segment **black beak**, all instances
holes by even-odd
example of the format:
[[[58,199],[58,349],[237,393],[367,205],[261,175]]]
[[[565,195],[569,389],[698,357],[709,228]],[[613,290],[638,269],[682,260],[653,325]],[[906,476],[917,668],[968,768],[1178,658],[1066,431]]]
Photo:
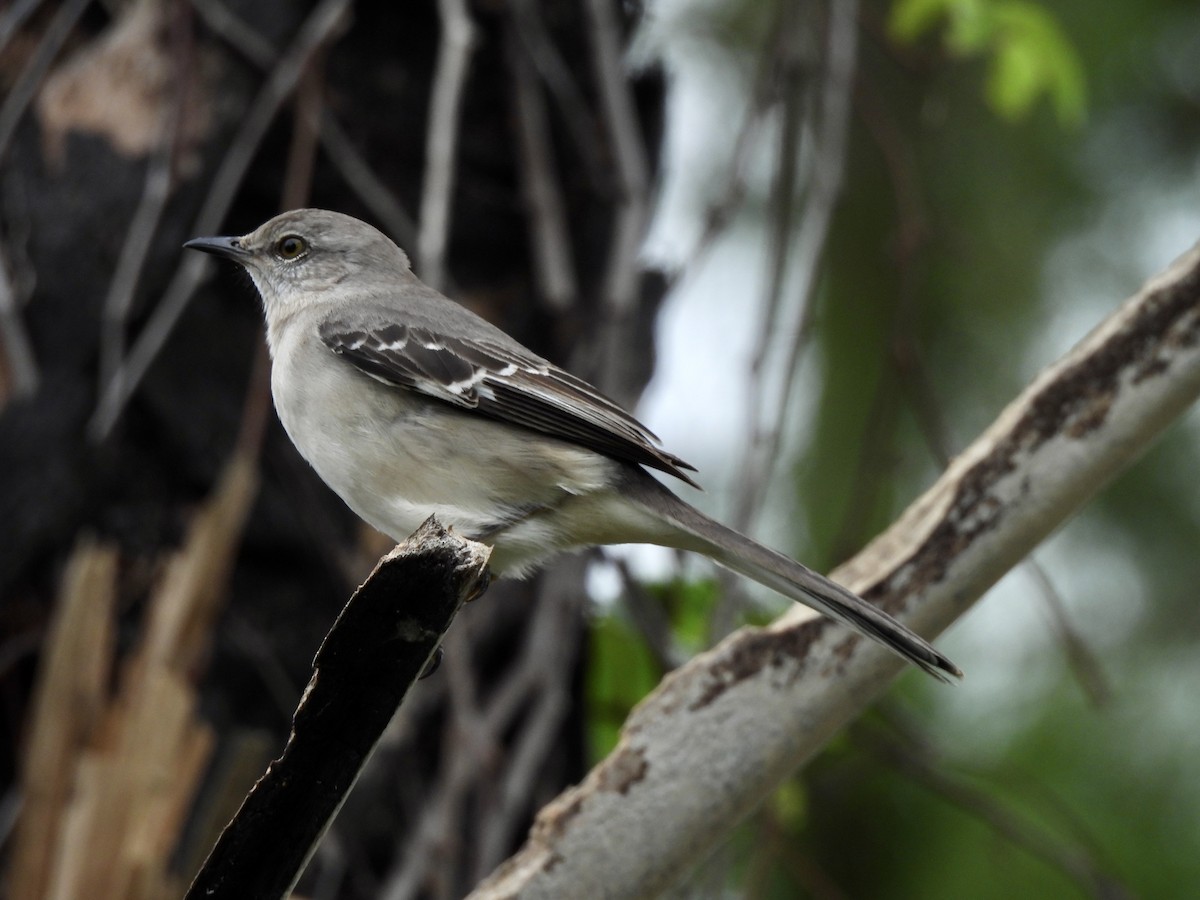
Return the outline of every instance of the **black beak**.
[[[183,248],[196,250],[237,261],[243,261],[252,254],[242,246],[239,237],[202,237],[189,240],[183,244]]]

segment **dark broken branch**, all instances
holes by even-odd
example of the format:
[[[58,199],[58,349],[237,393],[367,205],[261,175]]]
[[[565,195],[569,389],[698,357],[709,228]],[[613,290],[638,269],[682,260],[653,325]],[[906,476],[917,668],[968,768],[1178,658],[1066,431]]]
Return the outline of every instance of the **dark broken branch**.
[[[280,759],[271,764],[224,832],[187,893],[188,899],[283,898],[295,883],[399,705],[430,662],[461,605],[486,589],[488,548],[451,535],[431,517],[415,534],[382,559],[343,610],[315,657],[312,676],[294,716],[292,733]]]

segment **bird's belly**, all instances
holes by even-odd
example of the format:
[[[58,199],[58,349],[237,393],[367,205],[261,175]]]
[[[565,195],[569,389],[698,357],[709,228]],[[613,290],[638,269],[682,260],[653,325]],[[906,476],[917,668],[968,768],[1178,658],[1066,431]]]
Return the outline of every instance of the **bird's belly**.
[[[557,507],[564,499],[602,489],[612,476],[613,461],[587,450],[492,420],[370,379],[348,366],[324,367],[299,383],[272,384],[280,419],[296,447],[322,478],[361,518],[399,542],[413,532],[431,514],[466,536],[487,538],[537,511]],[[343,402],[347,396],[356,396],[356,403]]]

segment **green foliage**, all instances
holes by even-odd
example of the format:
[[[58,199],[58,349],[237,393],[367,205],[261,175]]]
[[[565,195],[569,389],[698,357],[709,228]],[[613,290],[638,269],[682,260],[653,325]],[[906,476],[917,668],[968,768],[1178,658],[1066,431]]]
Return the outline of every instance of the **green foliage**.
[[[892,9],[889,25],[892,36],[900,42],[913,43],[945,21],[944,44],[948,51],[963,58],[984,57],[989,62],[985,94],[994,112],[1012,122],[1026,117],[1043,95],[1052,103],[1061,125],[1081,126],[1087,109],[1086,84],[1081,58],[1054,17],[1042,5],[1024,0],[897,0]]]
[[[600,759],[616,746],[621,726],[634,706],[659,683],[663,672],[637,631],[626,617],[623,608],[615,607],[598,616],[591,631],[590,662],[587,672],[586,696],[589,704],[589,744],[594,759]],[[666,583],[646,586],[649,601],[659,603],[667,610],[676,647],[689,656],[706,647],[712,611],[719,595],[719,588],[714,579],[691,581],[677,579]]]
[[[631,625],[614,611],[597,618],[592,627],[590,637],[590,663],[587,670],[586,696],[589,704],[588,722],[590,751],[593,759],[601,759],[617,745],[621,726],[634,706],[658,683],[661,674],[650,652]]]

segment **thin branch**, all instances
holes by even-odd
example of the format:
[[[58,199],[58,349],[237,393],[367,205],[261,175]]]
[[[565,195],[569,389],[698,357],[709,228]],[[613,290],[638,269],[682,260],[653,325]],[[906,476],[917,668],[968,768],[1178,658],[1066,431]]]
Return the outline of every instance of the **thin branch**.
[[[322,116],[320,134],[322,148],[346,183],[371,212],[381,227],[402,247],[415,247],[417,240],[417,224],[387,184],[377,175],[357,149],[336,118],[327,109]]]
[[[170,194],[173,178],[172,168],[181,117],[181,94],[176,90],[176,99],[168,108],[160,124],[160,134],[157,146],[148,163],[141,196],[126,234],[103,307],[100,338],[99,379],[101,385],[109,384],[119,371],[124,354],[126,328],[135,293]]]
[[[6,48],[13,35],[37,8],[42,0],[17,0],[0,13],[0,50]]]
[[[577,559],[574,564],[560,566],[543,577],[539,591],[538,614],[526,643],[517,678],[525,682],[531,708],[500,775],[494,803],[483,818],[473,869],[472,883],[477,882],[498,863],[525,820],[534,787],[551,757],[564,720],[570,709],[569,691],[579,643],[569,637],[581,615],[581,607],[586,601],[579,587],[585,563]],[[487,709],[489,725],[498,740],[511,727],[513,715],[499,715],[507,710],[499,697]]]
[[[1022,566],[1033,579],[1052,619],[1055,636],[1065,651],[1067,663],[1091,704],[1098,708],[1108,705],[1113,698],[1113,689],[1100,661],[1073,624],[1061,595],[1045,568],[1034,556],[1030,556]]]
[[[237,50],[258,68],[268,71],[277,61],[277,51],[251,27],[217,0],[190,0],[191,4],[207,27]]]
[[[1132,893],[1094,859],[1087,848],[1066,842],[1048,828],[1002,804],[983,790],[975,787],[964,779],[947,773],[942,762],[927,748],[905,738],[889,734],[882,728],[859,723],[853,733],[870,751],[905,775],[970,816],[983,822],[1005,840],[1071,879],[1088,895],[1109,900],[1133,897]]]
[[[616,750],[583,781],[541,810],[524,848],[474,891],[474,900],[513,896],[643,896],[664,889],[692,867],[774,788],[881,694],[901,669],[898,659],[831,622],[799,622],[800,614],[791,610],[766,629],[744,629],[672,673],[629,717]],[[1154,279],[1057,362],[1047,368],[895,523],[852,560],[833,573],[834,578],[927,635],[937,634],[1155,441],[1200,395],[1200,245]],[[720,785],[720,790],[697,790],[696,785]]]
[[[447,714],[441,740],[442,764],[437,780],[422,804],[419,819],[409,831],[405,845],[398,849],[397,862],[376,893],[383,900],[407,900],[428,889],[431,881],[438,881],[439,861],[443,858],[442,849],[456,840],[459,826],[458,813],[470,792],[484,776],[482,761],[488,748],[498,743],[498,736],[487,727],[478,708],[478,692],[470,659],[470,642],[466,633],[460,629],[449,636],[442,668],[447,691],[443,698]]]
[[[627,563],[623,558],[612,556],[608,562],[614,566],[621,580],[624,605],[644,644],[654,658],[655,663],[662,672],[668,672],[682,664],[688,657],[675,641],[669,617],[663,609],[663,605],[631,572]]]
[[[914,335],[913,321],[919,288],[913,274],[913,261],[927,235],[925,207],[910,149],[873,84],[864,82],[857,95],[861,117],[884,160],[893,190],[899,223],[898,266],[901,278],[890,343],[891,361],[897,377],[878,392],[875,407],[895,406],[894,389],[901,390],[922,436],[934,459],[943,467],[949,464],[952,444],[941,407]],[[1111,700],[1112,688],[1099,660],[1072,623],[1061,596],[1045,568],[1032,554],[1023,564],[1036,586],[1053,622],[1056,638],[1064,649],[1068,665],[1089,701],[1098,708]],[[878,465],[869,451],[864,451],[859,462],[860,476]],[[863,445],[881,447],[882,441],[866,440]],[[854,484],[862,483],[864,477],[857,477]],[[835,540],[834,548],[845,543]]]
[[[257,675],[266,696],[283,719],[290,715],[301,692],[279,655],[277,647],[263,632],[258,625],[240,613],[235,604],[227,613],[222,623],[222,627],[232,647],[246,660],[249,670]]]
[[[320,115],[320,139],[323,150],[346,183],[389,235],[402,247],[416,247],[417,228],[414,220],[392,190],[373,170],[336,118],[327,108]],[[207,26],[257,67],[267,71],[275,64],[278,55],[272,46],[249,26],[216,0],[191,0]]]
[[[542,14],[535,0],[511,0],[509,5],[518,36],[526,52],[554,100],[585,172],[594,186],[603,184],[603,166],[598,148],[599,138],[593,114],[575,77],[548,33]]]
[[[774,191],[776,196],[763,315],[751,361],[747,407],[749,439],[732,516],[733,526],[748,532],[763,502],[778,462],[802,355],[809,342],[817,270],[841,183],[856,58],[856,0],[833,0],[820,80],[821,98],[812,113],[813,148],[804,179],[806,194],[800,226],[793,230],[794,196],[799,152],[800,103],[806,66],[803,51],[806,24],[794,3],[781,8],[778,28],[776,94],[780,99],[782,120]],[[710,634],[721,638],[733,625],[733,613],[742,595],[742,585],[722,572],[723,598],[711,617]],[[782,299],[788,269],[796,271],[797,288],[784,320]],[[769,357],[784,354],[783,361],[769,366]],[[770,375],[778,382],[774,392],[767,389]]]
[[[301,208],[308,205],[312,183],[323,102],[324,64],[324,53],[322,48],[312,55],[305,67],[294,92],[294,123],[281,196],[281,209],[286,210]]]
[[[572,705],[568,678],[543,679],[528,718],[524,721],[506,761],[497,793],[497,800],[481,823],[480,846],[476,856],[475,881],[481,878],[502,861],[517,828],[526,823],[525,816],[539,779],[543,776],[547,760],[562,730],[562,725]],[[569,642],[560,640],[559,646],[565,648]]]
[[[448,646],[443,667],[446,671],[449,694],[447,701],[448,715],[442,740],[444,764],[435,784],[422,805],[420,818],[410,831],[395,868],[384,880],[376,894],[382,900],[405,900],[418,896],[436,876],[442,848],[453,838],[459,823],[456,814],[481,775],[479,749],[481,743],[477,717],[467,711],[473,707],[470,665],[464,654],[465,641],[458,638],[459,647]]]
[[[317,865],[317,876],[310,894],[311,900],[337,900],[346,877],[348,866],[345,852],[335,832],[331,831],[318,847],[314,861]]]
[[[803,215],[788,261],[797,274],[796,301],[789,307],[790,321],[779,323],[768,313],[768,326],[759,337],[763,357],[755,356],[754,370],[760,370],[772,333],[792,336],[781,370],[783,384],[769,412],[763,402],[755,403],[754,436],[750,453],[748,488],[742,491],[735,521],[746,527],[754,510],[759,507],[779,455],[788,411],[797,380],[800,358],[807,344],[820,259],[824,249],[843,176],[856,56],[857,0],[835,0],[831,4],[822,88]]]
[[[606,309],[621,314],[631,309],[637,297],[640,271],[638,259],[649,216],[650,167],[629,80],[625,77],[621,39],[614,3],[610,0],[585,0],[591,28],[592,58],[603,117],[615,160],[619,203],[610,243],[602,296]]]
[[[8,270],[8,261],[5,254],[0,253],[0,340],[3,346],[3,360],[8,378],[7,390],[0,390],[0,409],[10,400],[30,396],[36,391],[40,380],[40,373],[32,343],[22,319],[13,283]]]
[[[571,254],[565,205],[556,175],[554,155],[545,101],[526,50],[510,29],[505,39],[515,101],[523,193],[527,204],[535,273],[541,299],[553,310],[561,312],[571,308],[577,300],[578,286]]]
[[[528,787],[541,771],[568,705],[560,694],[570,682],[575,645],[562,637],[579,613],[580,595],[563,587],[580,573],[558,569],[546,576],[539,589],[537,604],[517,660],[507,671],[503,681],[494,687],[482,707],[477,706],[469,665],[469,645],[459,634],[459,647],[448,646],[443,669],[448,671],[450,719],[443,745],[448,749],[433,792],[423,804],[420,820],[410,832],[399,861],[376,894],[388,900],[404,900],[436,885],[445,893],[455,891],[441,873],[439,864],[448,848],[467,842],[474,844],[475,881],[496,863],[522,821],[529,798]],[[506,757],[501,750],[519,715],[525,714],[532,729]],[[462,833],[461,809],[474,794],[476,804],[485,810],[478,815],[475,836]]]
[[[789,262],[793,223],[806,64],[804,58],[805,24],[796,3],[783,3],[778,9],[777,32],[779,36],[774,63],[778,67],[776,95],[780,102],[779,140],[767,247],[768,271],[758,335],[751,358],[747,390],[747,430],[749,434],[731,519],[733,527],[746,532],[762,504],[775,464],[787,411],[783,403],[767,412],[768,353],[780,338],[777,333],[779,313]],[[744,585],[722,570],[719,576],[723,589],[709,624],[711,638],[722,638],[734,625],[734,610],[744,602]],[[807,344],[808,329],[794,333],[795,345]],[[810,299],[801,296],[802,304]]]
[[[767,48],[755,54],[758,65],[730,158],[723,188],[707,203],[703,216],[704,225],[701,233],[671,277],[667,291],[678,292],[690,275],[695,272],[718,238],[728,226],[744,199],[747,189],[747,174],[752,152],[758,145],[758,137],[767,114],[778,99],[779,80],[776,76],[777,44],[787,33],[778,27],[778,18],[784,14],[786,5],[777,4]]]
[[[349,8],[350,0],[322,0],[304,22],[290,48],[281,58],[250,107],[213,178],[205,201],[192,229],[197,234],[212,234],[220,227],[258,147],[282,104],[293,90],[311,56],[337,33]],[[119,370],[104,387],[89,429],[92,440],[99,442],[107,438],[137,387],[162,348],[190,299],[209,271],[209,258],[194,253],[184,257],[162,298]]]
[[[4,159],[17,127],[35,94],[78,20],[91,0],[64,0],[39,42],[37,49],[13,85],[8,91],[0,110],[0,160]]]
[[[446,254],[453,197],[460,111],[471,57],[476,41],[475,27],[464,0],[439,0],[438,5],[442,28],[442,32],[433,84],[426,144],[426,156],[420,216],[420,229],[417,240],[417,256],[422,279],[436,289],[444,288],[446,279]]]
[[[780,123],[774,183],[771,188],[770,229],[767,244],[767,277],[762,315],[750,366],[754,395],[751,407],[759,416],[764,398],[764,372],[777,329],[789,260],[800,163],[800,145],[802,126],[807,125],[810,130],[820,133],[820,123],[803,121],[817,116],[817,109],[805,114],[806,77],[815,74],[815,61],[805,57],[813,55],[813,48],[804,46],[811,42],[808,22],[800,16],[799,4],[785,3],[779,6],[777,26],[779,37],[774,55]],[[750,422],[755,431],[763,427],[757,417]],[[807,178],[810,182],[816,173],[808,170]],[[748,521],[739,521],[739,527],[745,527]]]

